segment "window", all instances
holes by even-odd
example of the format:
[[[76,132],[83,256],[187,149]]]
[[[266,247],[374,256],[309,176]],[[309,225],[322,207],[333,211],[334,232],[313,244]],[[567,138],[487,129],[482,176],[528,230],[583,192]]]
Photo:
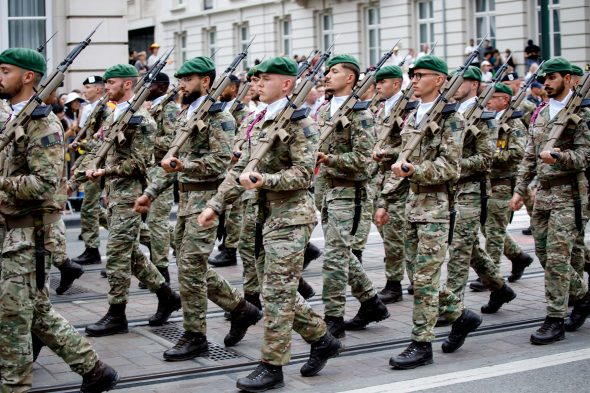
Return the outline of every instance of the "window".
[[[560,22],[560,4],[559,0],[549,0],[549,23],[550,45],[550,55],[541,54],[543,58],[548,58],[561,55],[561,45]],[[538,43],[541,43],[541,20],[540,1],[537,0],[537,17]]]
[[[180,64],[176,65],[180,67],[187,59],[187,35],[186,30],[182,32],[176,33],[176,41],[177,59],[179,59]]]
[[[483,37],[487,34],[493,48],[496,46],[496,36],[495,13],[495,0],[475,0],[475,14],[474,12],[475,20],[476,42],[480,42]]]
[[[326,51],[333,42],[333,19],[331,13],[325,13],[320,15],[320,33],[321,41],[320,46],[322,51]]]
[[[242,52],[246,50],[251,39],[249,31],[249,27],[247,23],[238,25],[237,31],[238,29],[238,52]],[[245,70],[249,68],[249,54],[241,64],[242,70]]]
[[[418,26],[418,36],[419,40],[418,45],[418,51],[421,51],[424,44],[428,44],[430,46],[434,41],[434,24],[433,1],[429,0],[427,1],[419,1],[417,4]]]
[[[35,49],[45,42],[47,37],[47,17],[46,0],[8,0],[7,7],[7,16],[8,38],[7,47],[25,47]],[[7,6],[4,3],[3,7]]]
[[[381,41],[380,30],[380,15],[379,8],[375,7],[371,7],[366,9],[366,13],[367,39],[368,49],[367,53],[368,57],[368,65],[376,65],[380,59],[381,53],[381,49],[380,45]]]
[[[292,54],[291,30],[291,23],[290,19],[280,19],[279,21],[280,43],[279,48],[280,46],[280,51],[282,55],[291,56]]]
[[[213,0],[204,0],[203,3],[203,9],[205,10],[209,10],[213,9]]]
[[[207,52],[209,56],[209,57],[214,58],[217,50],[216,30],[213,28],[214,29],[205,30],[206,44]]]

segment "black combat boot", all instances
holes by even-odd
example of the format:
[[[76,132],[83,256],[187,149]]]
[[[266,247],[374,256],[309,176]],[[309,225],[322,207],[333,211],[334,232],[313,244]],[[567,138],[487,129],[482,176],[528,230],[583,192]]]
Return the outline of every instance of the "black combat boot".
[[[467,309],[465,309],[462,314],[452,325],[451,331],[449,335],[442,344],[442,349],[444,353],[452,353],[462,346],[468,334],[476,330],[482,324],[482,318],[477,314]]]
[[[362,302],[359,310],[353,319],[344,322],[344,328],[347,330],[363,330],[370,322],[379,322],[389,317],[390,315],[386,307],[376,294],[374,297],[363,302]]]
[[[83,268],[78,264],[68,259],[58,268],[60,271],[60,281],[59,285],[55,290],[58,295],[61,295],[67,291],[71,286],[74,281],[80,277],[84,272]]]
[[[406,288],[408,294],[410,295],[414,295],[414,290],[413,283],[410,283],[407,288],[407,290]]]
[[[96,323],[86,327],[85,331],[88,336],[96,337],[107,336],[119,333],[128,333],[128,324],[125,313],[126,304],[111,304],[107,313],[107,314]]]
[[[309,299],[315,295],[315,292],[313,288],[310,284],[301,277],[299,281],[298,287],[298,291],[305,300]]]
[[[512,259],[511,258],[512,264],[512,270],[511,274],[508,278],[508,281],[512,283],[518,280],[522,277],[524,270],[533,262],[533,258],[528,254],[522,252]]]
[[[402,289],[400,281],[387,280],[386,285],[378,294],[379,299],[385,304],[390,304],[404,300],[403,299]]]
[[[357,258],[361,265],[363,263],[362,256],[363,251],[361,250],[355,250],[353,249],[352,251],[353,255]]]
[[[99,360],[97,362],[91,371],[83,375],[83,381],[80,389],[81,393],[98,393],[108,391],[114,388],[119,380],[119,375],[113,368]]]
[[[33,357],[33,361],[36,361],[39,355],[41,350],[45,345],[43,342],[35,333],[31,332],[32,346]]]
[[[327,326],[327,330],[336,338],[341,338],[345,337],[344,318],[342,317],[324,316],[324,320]]]
[[[185,331],[174,347],[164,352],[162,357],[167,361],[182,361],[192,359],[207,352],[208,350],[208,343],[205,335],[199,332],[195,332]]]
[[[310,243],[312,242],[308,243],[305,249],[304,256],[303,270],[305,270],[310,263],[314,260],[319,258],[322,254],[321,250],[316,246],[312,243]]]
[[[532,344],[538,345],[542,345],[549,344],[565,339],[565,333],[564,320],[563,318],[551,317],[547,316],[544,321],[542,326],[536,331],[531,335],[530,340]]]
[[[435,326],[436,327],[445,327],[453,324],[449,321],[445,318],[441,316],[440,315],[437,319]]]
[[[208,263],[214,267],[223,267],[237,265],[237,256],[235,248],[228,248],[226,247],[218,254],[214,257],[208,257]]]
[[[106,269],[101,269],[100,272],[101,277],[106,278],[107,278],[107,273]]]
[[[259,293],[255,293],[253,294],[244,294],[244,298],[245,300],[253,305],[260,310],[262,310],[262,306]]]
[[[492,314],[497,312],[501,308],[503,304],[508,303],[516,298],[516,294],[506,283],[499,289],[491,292],[488,304],[481,306],[481,312],[485,314]]]
[[[432,364],[433,360],[432,346],[430,342],[422,342],[412,341],[408,347],[403,352],[397,356],[391,357],[389,362],[390,366],[396,369],[411,369],[425,365]]]
[[[484,292],[488,290],[483,283],[482,283],[480,278],[479,277],[474,281],[472,281],[469,285],[470,289],[475,292]]]
[[[300,370],[301,375],[305,377],[309,377],[317,375],[325,366],[328,360],[329,359],[338,355],[342,348],[341,342],[336,338],[331,335],[327,330],[326,334],[317,341],[311,344],[311,349],[308,361],[304,364]]]
[[[224,341],[225,346],[230,347],[235,345],[242,340],[250,326],[254,325],[261,319],[263,315],[262,311],[252,304],[242,299],[233,311],[231,311],[231,325],[229,333],[225,336]]]
[[[72,259],[72,262],[82,265],[99,264],[101,263],[101,256],[98,248],[86,248],[84,252],[79,256]]]
[[[271,389],[284,387],[284,382],[282,370],[282,366],[276,366],[264,362],[260,362],[256,369],[247,376],[238,379],[236,385],[237,388],[247,392],[262,392]]]
[[[570,315],[565,322],[564,325],[566,331],[571,332],[578,330],[584,323],[586,319],[590,313],[590,293],[586,293],[586,295],[581,299],[575,302],[573,309]]]
[[[158,305],[156,313],[150,317],[148,322],[150,326],[161,326],[168,320],[172,312],[179,310],[181,307],[181,300],[179,294],[172,290],[167,283],[163,283],[156,293],[158,300]]]

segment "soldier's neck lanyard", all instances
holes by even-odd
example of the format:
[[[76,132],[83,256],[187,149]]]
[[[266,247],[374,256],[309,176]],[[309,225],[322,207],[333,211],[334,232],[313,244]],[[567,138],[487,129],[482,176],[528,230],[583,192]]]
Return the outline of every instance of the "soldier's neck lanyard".
[[[249,145],[249,149],[251,147],[250,142],[250,138],[252,130],[257,123],[261,121],[264,117],[266,113],[267,109],[265,107],[258,115],[248,126],[247,130],[246,131],[246,137],[248,141]]]

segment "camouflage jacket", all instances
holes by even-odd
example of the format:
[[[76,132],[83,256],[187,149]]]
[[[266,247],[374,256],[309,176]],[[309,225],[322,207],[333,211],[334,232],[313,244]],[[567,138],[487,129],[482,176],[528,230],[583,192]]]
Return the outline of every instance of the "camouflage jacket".
[[[490,178],[495,179],[511,178],[515,176],[519,165],[524,155],[524,148],[526,140],[526,128],[520,119],[510,119],[503,128],[499,125],[495,151],[493,159]]]
[[[338,126],[321,147],[320,151],[328,155],[328,161],[322,164],[322,174],[329,177],[360,181],[367,180],[369,177],[368,165],[373,147],[375,143],[375,135],[373,114],[368,110],[352,111],[349,119],[350,125],[344,128]],[[329,121],[330,117],[330,104],[319,108],[317,119],[318,127],[322,128],[325,123]]]
[[[243,121],[250,113],[249,109],[245,104],[241,103],[240,103],[233,112],[232,115],[233,116],[236,123],[236,130],[239,130],[241,126]]]
[[[555,164],[551,165],[543,162],[539,155],[543,151],[551,130],[559,116],[559,113],[550,121],[549,105],[539,112],[534,124],[528,129],[528,138],[523,159],[519,167],[515,192],[521,195],[525,195],[527,187],[536,175],[538,177],[540,185],[535,198],[535,209],[547,210],[573,205],[572,188],[570,184],[552,187],[548,189],[543,187],[543,181],[553,181],[566,176],[577,177],[580,197],[585,201],[586,197],[586,182],[582,173],[587,165],[587,158],[590,153],[590,131],[587,123],[583,120],[576,125],[570,125],[566,128],[554,147],[561,150],[560,157]]]
[[[319,136],[318,128],[310,117],[304,119],[290,122],[285,130],[291,135],[291,139],[285,143],[275,140],[271,150],[261,159],[256,170],[264,177],[262,188],[258,189],[261,197],[267,190],[277,192],[282,191],[301,190],[302,192],[280,200],[270,201],[266,204],[264,234],[276,229],[294,225],[316,223],[315,207],[312,198],[307,191],[311,185],[315,164],[315,158]],[[234,202],[243,191],[243,187],[236,186],[236,178],[243,172],[251,157],[256,151],[259,144],[263,142],[268,130],[272,124],[272,119],[256,123],[250,137],[250,143],[245,144],[240,159],[229,172],[224,181],[220,186],[216,195],[206,204],[218,213],[224,210],[226,206]]]
[[[408,161],[414,165],[416,172],[409,178],[410,182],[423,186],[439,185],[444,184],[448,185],[456,182],[460,174],[462,140],[464,128],[464,121],[461,115],[455,112],[443,118],[439,131],[434,134],[429,132],[422,140],[420,144],[413,152]],[[448,192],[414,194],[410,189],[406,211],[406,216],[410,222],[447,222],[449,218]],[[417,128],[415,110],[407,118],[401,133],[402,141],[402,149],[414,135],[421,132]],[[387,198],[398,186],[400,179],[390,177],[385,184],[378,202],[378,207],[387,207]]]
[[[522,121],[527,129],[530,125],[531,118],[533,114],[537,107],[535,104],[530,101],[526,99],[524,99],[521,103],[517,109],[518,111],[522,111],[523,113]]]
[[[160,106],[153,112],[151,114],[157,125],[157,131],[155,136],[154,149],[154,165],[159,165],[159,164],[163,157],[167,152],[175,136],[175,127],[178,115],[178,108],[174,102],[170,101],[164,107]]]

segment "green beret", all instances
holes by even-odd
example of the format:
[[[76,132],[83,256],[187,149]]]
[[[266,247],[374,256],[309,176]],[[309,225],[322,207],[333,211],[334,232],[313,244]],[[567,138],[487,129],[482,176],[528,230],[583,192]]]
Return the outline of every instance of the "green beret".
[[[274,57],[266,60],[257,66],[255,71],[257,74],[262,73],[277,74],[291,76],[297,76],[298,69],[297,65],[294,60],[286,57]]]
[[[573,72],[572,66],[566,58],[558,56],[548,60],[544,62],[538,74],[537,79],[543,84],[546,75],[557,72],[562,72],[572,74]]]
[[[481,82],[482,78],[482,73],[479,67],[471,66],[469,66],[467,70],[465,72],[463,78],[467,80],[473,80]]]
[[[511,97],[513,93],[511,88],[505,84],[503,83],[496,83],[495,86],[495,91],[498,93],[502,93],[507,94]]]
[[[375,77],[375,81],[379,81],[384,79],[403,78],[402,73],[402,71],[400,67],[396,65],[388,65],[390,66],[385,66],[380,69],[376,74]]]
[[[354,57],[350,55],[337,55],[333,57],[326,63],[326,70],[328,70],[336,64],[345,63],[353,64],[355,66],[360,69],[360,65],[357,59]]]
[[[105,81],[111,78],[126,78],[137,77],[139,76],[138,71],[135,66],[128,64],[117,64],[112,66],[106,70],[103,76],[103,80]]]
[[[573,75],[579,76],[583,76],[584,74],[584,72],[582,68],[576,65],[572,64],[571,63],[572,70]]]
[[[210,72],[215,71],[215,65],[212,59],[208,57],[204,56],[200,56],[188,60],[184,62],[178,71],[173,75],[177,78],[187,75],[194,74],[205,74]]]
[[[448,67],[444,60],[436,56],[432,55],[424,55],[416,60],[409,68],[409,74],[411,78],[415,69],[426,69],[441,73],[448,76]]]
[[[13,48],[3,51],[0,55],[0,64],[10,64],[28,70],[36,72],[42,75],[46,74],[46,62],[43,56],[35,50],[27,48]]]

